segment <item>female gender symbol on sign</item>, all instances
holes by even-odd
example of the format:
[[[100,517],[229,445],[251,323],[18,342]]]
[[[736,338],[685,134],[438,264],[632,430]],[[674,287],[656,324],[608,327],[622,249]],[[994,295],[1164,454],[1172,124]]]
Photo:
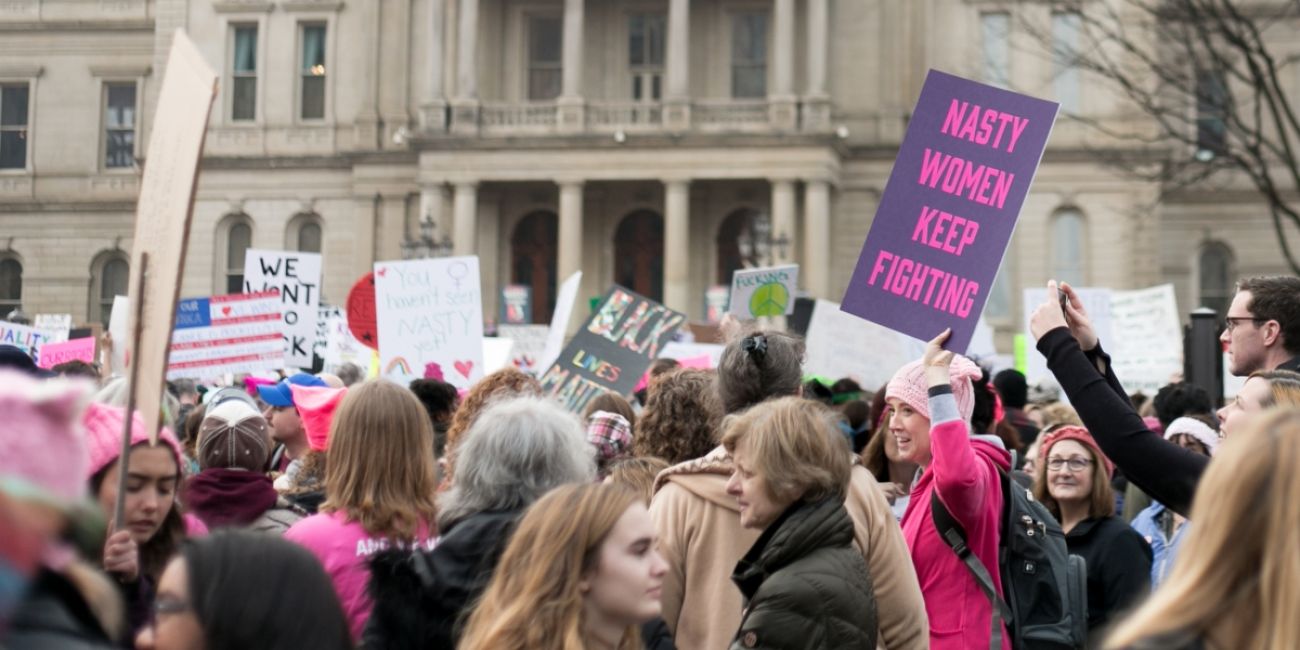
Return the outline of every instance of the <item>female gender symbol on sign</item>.
[[[789,297],[788,291],[784,285],[779,282],[764,284],[758,287],[751,296],[749,302],[749,308],[753,317],[781,316],[786,314]]]
[[[457,290],[460,290],[462,281],[468,273],[468,266],[463,262],[455,262],[448,267],[447,272],[454,282]]]

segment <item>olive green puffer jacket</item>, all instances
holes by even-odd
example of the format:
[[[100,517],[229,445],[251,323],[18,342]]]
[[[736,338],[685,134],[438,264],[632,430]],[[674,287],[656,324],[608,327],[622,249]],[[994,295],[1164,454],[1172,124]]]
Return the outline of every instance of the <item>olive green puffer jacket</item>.
[[[835,497],[812,503],[797,502],[770,525],[738,564],[732,577],[748,603],[741,624],[730,649],[734,650],[760,649],[781,650],[875,650],[877,634],[876,604],[871,579],[861,553],[852,548],[854,527],[841,498]]]

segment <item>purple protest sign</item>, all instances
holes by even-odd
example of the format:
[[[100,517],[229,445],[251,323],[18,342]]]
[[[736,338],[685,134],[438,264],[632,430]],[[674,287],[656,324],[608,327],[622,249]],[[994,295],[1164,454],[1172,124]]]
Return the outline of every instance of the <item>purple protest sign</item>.
[[[963,353],[970,342],[1052,128],[1059,105],[931,70],[926,80],[840,309],[924,341],[950,326],[954,331],[946,348]]]

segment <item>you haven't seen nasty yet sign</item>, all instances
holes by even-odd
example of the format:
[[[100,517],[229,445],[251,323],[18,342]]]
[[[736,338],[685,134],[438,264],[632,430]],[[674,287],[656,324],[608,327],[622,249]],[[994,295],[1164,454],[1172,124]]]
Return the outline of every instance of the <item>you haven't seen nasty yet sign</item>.
[[[1049,136],[1059,106],[1055,103],[1033,98],[932,70],[928,75],[842,305],[840,309],[925,341],[950,326],[954,331],[946,348],[964,353],[973,334]]]

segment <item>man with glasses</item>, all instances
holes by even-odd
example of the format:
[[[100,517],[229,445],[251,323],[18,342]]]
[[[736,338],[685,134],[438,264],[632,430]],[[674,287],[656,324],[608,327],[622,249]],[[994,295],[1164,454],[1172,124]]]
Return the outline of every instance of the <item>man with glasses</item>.
[[[1283,369],[1300,372],[1300,278],[1289,276],[1259,276],[1240,280],[1237,285],[1237,291],[1229,307],[1220,340],[1225,346],[1229,361],[1229,371],[1235,376],[1247,376],[1259,370]]]

